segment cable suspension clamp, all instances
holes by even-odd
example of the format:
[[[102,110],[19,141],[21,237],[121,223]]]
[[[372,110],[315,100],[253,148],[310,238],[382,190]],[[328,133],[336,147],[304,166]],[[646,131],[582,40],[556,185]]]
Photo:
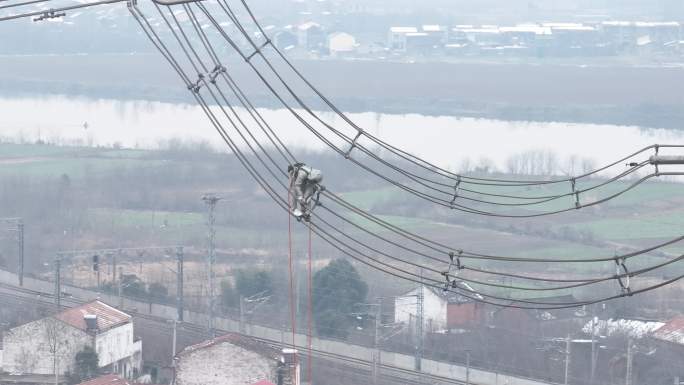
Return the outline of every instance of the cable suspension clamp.
[[[456,279],[450,279],[451,275],[451,268],[455,265],[457,272],[466,268],[461,263],[460,259],[463,253],[463,250],[458,250],[457,256],[453,251],[449,253],[450,262],[447,270],[442,272],[442,274],[445,278],[445,285],[443,291],[447,292],[450,287],[456,288]]]
[[[359,130],[354,138],[351,143],[351,145],[347,152],[345,154],[345,158],[348,159],[350,158],[350,155],[353,149],[357,146],[357,142],[363,133],[363,131],[361,130]]]
[[[215,68],[209,73],[209,77],[210,83],[215,84],[216,84],[216,80],[220,74],[225,73],[226,69],[223,65],[217,64]]]
[[[616,274],[615,278],[617,279],[619,286],[620,284],[621,291],[623,295],[631,295],[630,280],[630,273],[626,265],[626,259],[624,257],[615,259],[616,267]]]
[[[461,176],[459,175],[458,174],[456,183],[454,186],[454,194],[452,199],[450,203],[452,210],[454,207],[455,202],[459,196],[461,180]]]
[[[575,207],[576,209],[580,209],[582,206],[580,202],[580,196],[579,198],[580,190],[579,192],[576,188],[576,181],[574,177],[573,179],[571,179],[572,188],[572,192],[575,197]]]
[[[43,20],[57,18],[61,17],[66,16],[66,12],[60,12],[53,10],[55,9],[51,9],[46,11],[41,15],[33,19],[34,22],[38,22]]]
[[[252,58],[259,53],[261,53],[261,51],[271,43],[270,39],[266,39],[266,41],[259,46],[259,47],[255,49],[255,51],[248,56],[247,56],[245,60],[248,62],[251,61]]]
[[[198,73],[198,80],[194,83],[189,84],[188,87],[189,90],[196,94],[198,94],[202,86],[203,81],[205,77],[205,75],[200,73],[199,75]]]
[[[659,165],[656,161],[655,166],[655,176],[658,177],[660,176],[659,171]],[[657,143],[655,146],[655,157],[657,158],[659,154],[659,146]]]

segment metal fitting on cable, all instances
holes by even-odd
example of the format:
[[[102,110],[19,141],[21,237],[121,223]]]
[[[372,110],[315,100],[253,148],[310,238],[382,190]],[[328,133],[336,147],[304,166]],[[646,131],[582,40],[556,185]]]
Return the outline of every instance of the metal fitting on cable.
[[[454,187],[454,194],[452,199],[450,203],[452,209],[454,209],[454,205],[456,200],[459,196],[461,180],[461,176],[459,174],[457,177],[457,181]],[[462,253],[462,251],[459,252]]]
[[[361,130],[359,130],[354,138],[351,143],[351,145],[347,152],[345,154],[345,158],[348,159],[350,158],[350,155],[353,149],[356,147],[357,143],[358,140],[363,133],[363,131]]]
[[[52,9],[45,11],[42,15],[33,19],[34,22],[38,22],[43,20],[56,18],[66,16],[66,12],[58,12]]]
[[[216,84],[216,80],[219,75],[226,72],[226,68],[222,65],[221,64],[217,64],[215,68],[213,69],[209,75],[209,79],[211,84]]]
[[[257,54],[261,52],[261,50],[271,43],[270,39],[267,39],[264,43],[257,48],[256,48],[254,52],[245,58],[246,61],[248,62]]]
[[[630,280],[630,273],[626,265],[626,261],[624,257],[622,258],[618,258],[614,260],[616,264],[616,273],[615,277],[617,280],[623,294],[631,295]]]
[[[188,85],[188,89],[194,93],[197,94],[200,90],[202,86],[202,82],[205,76],[205,75],[200,73],[199,75],[198,73],[198,80],[194,83]]]

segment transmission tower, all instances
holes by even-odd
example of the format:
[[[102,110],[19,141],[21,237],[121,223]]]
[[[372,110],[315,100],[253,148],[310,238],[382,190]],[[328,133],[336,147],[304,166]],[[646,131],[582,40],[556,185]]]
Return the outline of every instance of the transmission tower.
[[[208,289],[207,293],[208,305],[208,332],[211,337],[213,337],[214,325],[214,308],[215,310],[214,286],[215,242],[215,208],[218,201],[222,199],[213,194],[205,194],[202,198],[208,208],[208,218],[207,222],[208,230],[208,246],[207,267]]]

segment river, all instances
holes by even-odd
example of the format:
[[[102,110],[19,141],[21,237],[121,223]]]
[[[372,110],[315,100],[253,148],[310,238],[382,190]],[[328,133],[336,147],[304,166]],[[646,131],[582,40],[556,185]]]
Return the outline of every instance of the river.
[[[458,169],[466,162],[477,163],[485,159],[503,171],[510,156],[529,151],[546,151],[554,154],[560,161],[573,156],[590,159],[596,164],[604,164],[651,144],[684,143],[684,130],[654,129],[631,126],[580,124],[556,122],[516,122],[443,116],[435,117],[415,114],[395,115],[372,113],[353,113],[348,116],[358,125],[389,143],[447,168]],[[217,147],[224,145],[220,137],[198,106],[146,101],[126,101],[48,96],[46,97],[0,98],[0,134],[6,140],[20,140],[30,142],[40,139],[55,143],[82,143],[93,145],[109,146],[118,143],[126,147],[145,148],[157,148],[169,139],[176,138],[191,141],[206,141]],[[259,111],[287,145],[301,149],[322,150],[326,147],[286,110],[271,110],[263,109]],[[318,114],[328,124],[352,136],[356,133],[338,117],[328,112]],[[304,112],[298,112],[328,137],[335,137],[330,131]],[[237,112],[251,127],[259,130],[243,109]],[[258,139],[263,142],[266,138],[261,134]],[[220,116],[221,111],[214,107],[215,112]],[[332,140],[339,145],[340,140]]]

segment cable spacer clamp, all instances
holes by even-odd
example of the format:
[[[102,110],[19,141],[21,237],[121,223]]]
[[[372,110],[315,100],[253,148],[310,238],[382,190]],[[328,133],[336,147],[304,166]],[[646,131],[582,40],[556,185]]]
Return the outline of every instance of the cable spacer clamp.
[[[454,207],[454,205],[456,200],[459,196],[461,180],[461,176],[459,175],[458,174],[456,183],[454,186],[454,194],[452,199],[450,203],[452,210]]]
[[[221,73],[225,73],[226,72],[226,68],[222,65],[221,64],[217,64],[215,68],[213,69],[209,75],[210,83],[215,84],[216,84],[216,80]]]
[[[58,18],[61,17],[66,16],[66,12],[58,12],[53,9],[51,9],[44,12],[38,17],[34,18],[33,21],[36,22],[48,19]]]
[[[196,94],[198,94],[202,86],[202,83],[204,79],[205,75],[200,73],[199,75],[198,73],[198,80],[194,83],[189,84],[188,87],[189,90]]]
[[[351,143],[351,145],[347,152],[345,154],[345,159],[349,159],[352,151],[356,146],[358,140],[363,133],[363,131],[361,130],[359,130],[354,138]]]
[[[263,43],[259,46],[259,47],[255,49],[255,51],[248,56],[247,56],[245,60],[248,62],[257,54],[261,53],[261,50],[267,46],[271,43],[270,39],[268,39]]]
[[[631,293],[630,282],[630,273],[626,265],[626,261],[624,257],[618,258],[614,260],[616,264],[616,274],[615,278],[616,278],[623,294],[627,294]]]

